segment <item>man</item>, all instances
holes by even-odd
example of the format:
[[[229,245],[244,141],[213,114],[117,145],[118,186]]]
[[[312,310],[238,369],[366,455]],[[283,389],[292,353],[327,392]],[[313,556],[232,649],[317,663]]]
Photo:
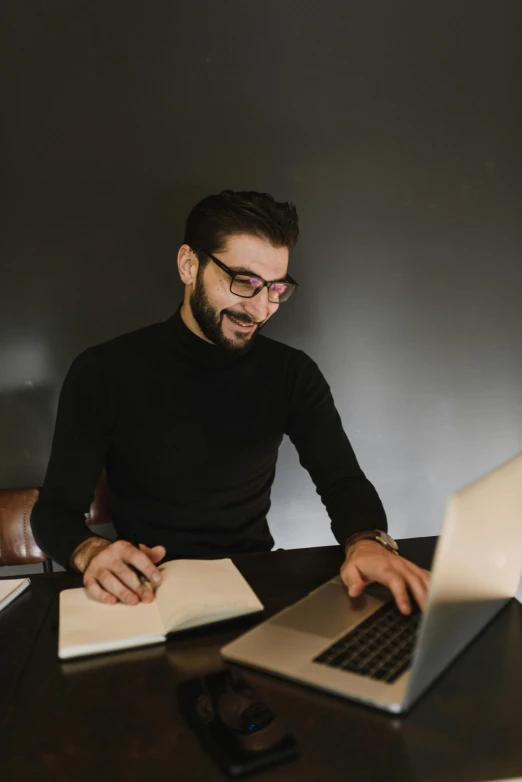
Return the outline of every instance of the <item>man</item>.
[[[164,557],[220,557],[242,552],[269,551],[274,544],[266,522],[279,444],[286,432],[297,449],[301,464],[309,471],[329,515],[333,533],[347,553],[340,575],[354,598],[373,580],[389,586],[402,613],[411,612],[408,589],[422,608],[430,574],[395,553],[393,540],[386,535],[386,516],[375,489],[363,473],[344,432],[328,385],[315,363],[301,351],[257,334],[298,286],[288,274],[289,253],[297,242],[299,231],[295,207],[259,193],[226,191],[197,203],[188,217],[184,241],[178,252],[178,270],[185,289],[182,305],[172,318],[86,350],[72,363],[61,393],[52,450],[44,485],[30,520],[39,546],[60,564],[83,573],[87,593],[101,602],[134,604],[155,599],[140,573],[153,585],[162,579],[156,564]],[[93,534],[84,523],[95,485],[105,466],[110,490],[112,515],[119,539],[112,543]]]

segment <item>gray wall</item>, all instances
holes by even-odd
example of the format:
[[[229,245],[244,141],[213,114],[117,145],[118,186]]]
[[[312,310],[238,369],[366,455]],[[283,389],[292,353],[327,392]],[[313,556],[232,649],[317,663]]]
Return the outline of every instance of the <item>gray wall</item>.
[[[183,294],[174,263],[186,213],[199,198],[224,188],[264,190],[298,205],[303,235],[290,266],[301,290],[275,317],[265,333],[308,351],[318,362],[331,385],[346,428],[364,468],[381,493],[396,537],[438,533],[446,494],[522,448],[521,263],[522,174],[520,97],[522,90],[520,51],[522,4],[517,0],[321,0],[220,0],[88,2],[2,0],[2,190],[0,349],[0,487],[41,484],[48,457],[58,391],[71,359],[86,346],[169,316]],[[270,519],[277,545],[291,547],[333,542],[327,517],[289,442],[283,442]]]

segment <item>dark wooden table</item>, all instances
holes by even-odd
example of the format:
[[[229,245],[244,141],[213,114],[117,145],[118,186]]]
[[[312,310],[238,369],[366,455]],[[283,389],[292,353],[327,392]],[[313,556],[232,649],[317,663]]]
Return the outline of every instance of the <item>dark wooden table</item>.
[[[30,590],[0,614],[0,779],[68,782],[164,779],[209,781],[227,779],[203,750],[179,714],[175,694],[178,682],[222,667],[218,649],[260,620],[250,616],[222,626],[202,628],[172,637],[166,644],[61,663],[57,657],[58,594],[61,589],[80,585],[80,577],[59,573],[33,576]],[[522,606],[513,600],[404,717],[389,715],[319,691],[250,670],[245,673],[260,695],[297,737],[303,750],[299,760],[257,773],[256,779],[313,781],[422,782],[476,782],[522,775]],[[337,572],[341,557],[337,546],[240,556],[234,560],[265,605],[267,617],[301,597]],[[402,552],[420,565],[429,567],[435,541],[434,537],[403,541]]]

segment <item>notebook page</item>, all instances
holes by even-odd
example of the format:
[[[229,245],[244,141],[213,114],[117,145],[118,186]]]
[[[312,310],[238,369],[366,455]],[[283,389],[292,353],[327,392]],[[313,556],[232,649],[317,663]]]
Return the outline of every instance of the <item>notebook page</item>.
[[[112,605],[103,604],[89,597],[84,588],[63,590],[60,594],[59,632],[59,657],[63,659],[88,654],[96,654],[106,651],[126,648],[164,641],[165,634],[156,603],[140,603],[134,606],[129,606],[119,603]]]
[[[166,632],[263,610],[263,606],[251,588],[230,559],[219,560],[174,560],[158,568],[162,571],[163,581],[156,593],[156,601]]]

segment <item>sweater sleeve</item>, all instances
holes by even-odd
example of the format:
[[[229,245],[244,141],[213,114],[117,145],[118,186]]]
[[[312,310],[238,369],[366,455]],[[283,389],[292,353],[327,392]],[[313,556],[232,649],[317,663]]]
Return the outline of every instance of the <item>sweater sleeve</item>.
[[[104,465],[109,443],[107,401],[104,396],[101,374],[96,357],[95,349],[90,348],[75,359],[65,379],[60,395],[51,452],[43,487],[31,514],[31,525],[36,541],[40,548],[63,567],[70,569],[70,558],[76,547],[86,539],[97,536],[85,524],[85,517],[93,497],[95,488]]]
[[[356,532],[371,529],[387,530],[387,519],[382,503],[373,485],[366,477],[359,465],[356,456],[344,430],[328,384],[315,362],[299,350],[298,358],[289,375],[289,412],[286,431],[297,450],[301,465],[308,471],[325,506],[331,521],[331,529],[338,542],[343,545],[349,536]]]

